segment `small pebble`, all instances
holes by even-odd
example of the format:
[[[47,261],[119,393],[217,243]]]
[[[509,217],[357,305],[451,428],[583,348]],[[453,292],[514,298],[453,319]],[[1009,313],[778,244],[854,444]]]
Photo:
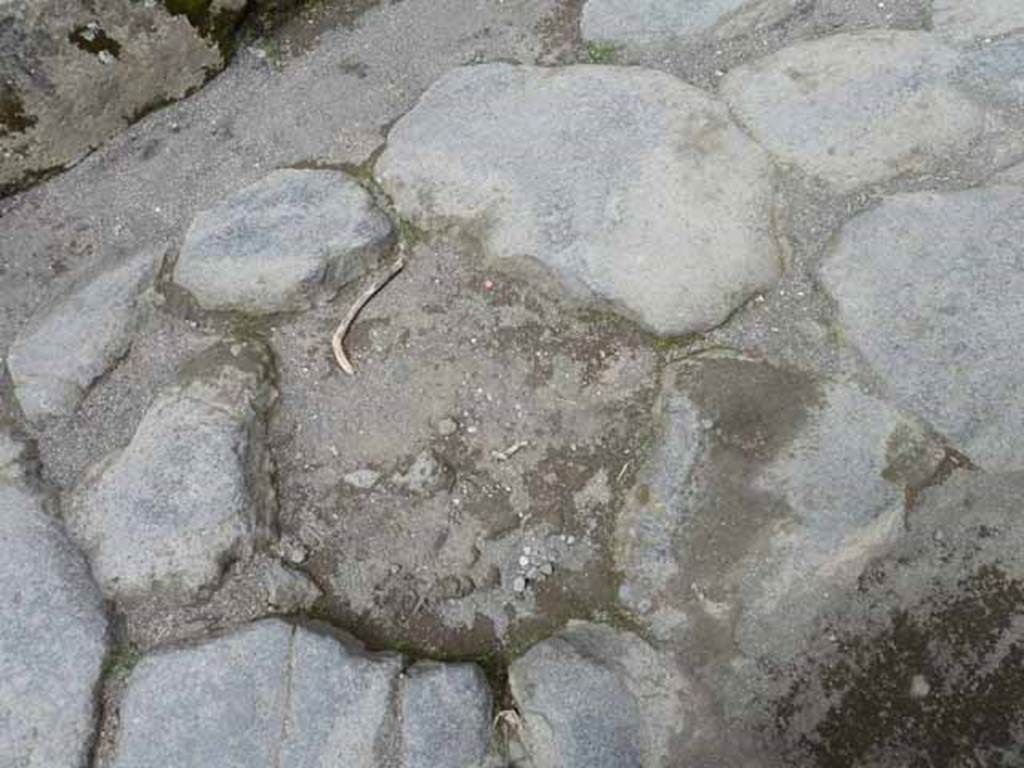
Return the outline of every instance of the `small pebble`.
[[[540,571],[543,575],[548,576],[552,575],[554,568],[552,563],[546,562],[540,566]]]
[[[513,584],[513,590],[518,593],[524,592],[526,588],[526,580],[523,576],[519,576],[514,579]]]
[[[439,421],[437,427],[438,433],[443,437],[448,437],[458,431],[458,424],[454,419],[448,418],[444,418]]]
[[[529,565],[529,558],[525,556],[521,556],[519,559],[519,565],[524,568]]]

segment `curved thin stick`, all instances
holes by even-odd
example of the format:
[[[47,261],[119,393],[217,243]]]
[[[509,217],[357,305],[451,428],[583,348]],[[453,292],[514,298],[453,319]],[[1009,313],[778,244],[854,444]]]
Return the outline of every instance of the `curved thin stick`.
[[[337,363],[342,370],[350,375],[354,375],[355,371],[344,350],[343,341],[350,326],[366,303],[406,266],[404,255],[400,255],[385,275],[375,281],[359,296],[335,331],[331,339],[331,345]]]

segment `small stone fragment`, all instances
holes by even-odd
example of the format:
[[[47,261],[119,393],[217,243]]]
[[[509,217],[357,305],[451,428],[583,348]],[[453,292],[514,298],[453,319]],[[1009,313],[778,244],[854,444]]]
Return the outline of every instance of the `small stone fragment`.
[[[456,433],[458,429],[458,424],[454,419],[448,418],[444,418],[438,422],[437,428],[438,430],[438,434],[443,437],[447,437]]]
[[[187,365],[178,382],[161,391],[143,417],[129,444],[92,468],[72,496],[66,522],[87,551],[94,575],[107,595],[121,600],[140,596],[152,590],[187,598],[219,581],[225,563],[249,557],[257,540],[268,535],[272,502],[267,455],[262,444],[263,418],[275,394],[269,383],[269,351],[252,342],[244,345],[217,344]]]
[[[610,305],[662,336],[706,330],[723,322],[748,296],[775,283],[782,269],[772,230],[773,170],[767,155],[732,123],[728,111],[710,95],[664,73],[639,68],[584,66],[552,68],[490,64],[458,68],[441,78],[393,128],[376,167],[378,178],[402,214],[425,226],[465,226],[482,243],[484,256],[546,280],[555,275],[568,291],[591,304]]]
[[[402,681],[400,692],[401,744],[401,764],[403,768],[470,768],[480,765],[490,743],[492,715],[492,694],[482,670],[474,664],[442,664],[435,662],[418,662],[407,671]]]
[[[516,576],[513,581],[513,591],[517,593],[523,593],[526,589],[527,583],[525,577],[521,576]]]
[[[96,276],[32,318],[13,344],[7,358],[7,363],[22,410],[28,419],[34,421],[50,416],[66,415],[74,411],[92,382],[108,370],[128,349],[140,316],[139,296],[149,286],[160,269],[166,250],[163,245],[139,252],[123,263]]]
[[[285,169],[273,172],[216,207],[197,215],[188,231],[174,274],[174,281],[190,292],[204,309],[229,310],[260,314],[307,309],[315,304],[332,298],[341,287],[376,267],[392,243],[392,227],[386,216],[375,206],[369,194],[353,179],[340,172]]]
[[[367,468],[363,468],[346,474],[343,479],[347,484],[361,490],[367,490],[373,487],[378,481],[380,477],[380,473],[374,470]]]
[[[454,476],[452,468],[445,464],[431,450],[425,450],[418,454],[413,462],[405,472],[395,476],[393,480],[396,484],[415,494],[432,494],[452,487]]]

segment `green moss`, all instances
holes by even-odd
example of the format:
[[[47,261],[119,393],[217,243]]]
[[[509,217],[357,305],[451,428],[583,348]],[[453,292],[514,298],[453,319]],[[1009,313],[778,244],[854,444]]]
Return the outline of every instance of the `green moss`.
[[[620,47],[614,44],[587,42],[585,46],[585,59],[588,63],[595,64],[615,64],[618,60]]]
[[[104,661],[102,669],[102,675],[104,679],[120,682],[126,680],[143,656],[137,649],[127,645],[113,647]]]

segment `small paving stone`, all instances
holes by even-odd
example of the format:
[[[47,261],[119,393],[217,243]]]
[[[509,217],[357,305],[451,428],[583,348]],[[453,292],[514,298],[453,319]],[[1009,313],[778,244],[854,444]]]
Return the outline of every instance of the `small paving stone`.
[[[26,418],[35,421],[50,416],[66,415],[74,411],[92,382],[112,367],[128,349],[140,317],[140,295],[152,282],[160,268],[167,248],[159,246],[139,252],[121,264],[92,278],[52,305],[45,307],[32,318],[11,347],[7,361],[19,403]]]
[[[795,45],[728,72],[720,90],[736,116],[767,150],[844,192],[905,174],[924,172],[938,162],[966,152],[987,130],[985,109],[957,86],[961,63],[960,53],[934,36],[918,32],[876,31],[837,35]]]
[[[584,39],[603,43],[634,44],[666,43],[689,40],[706,33],[720,39],[742,34],[777,23],[797,10],[801,3],[797,0],[697,0],[697,2],[681,3],[676,0],[587,0],[581,16],[581,32]]]
[[[1024,6],[1017,0],[934,0],[932,11],[933,27],[936,32],[959,41],[965,41],[977,38],[990,38],[1010,33],[1024,31]]]
[[[0,632],[0,765],[22,768],[84,768],[95,732],[95,695],[106,650],[107,626],[102,598],[90,575],[84,558],[55,519],[44,508],[43,501],[13,464],[14,448],[9,448],[6,468],[0,468],[0,537],[5,551],[0,561],[0,601],[4,611]],[[0,431],[0,445],[14,446],[18,443],[5,431]]]
[[[705,330],[720,323],[750,295],[775,283],[781,269],[772,231],[772,167],[763,151],[732,124],[727,110],[711,96],[664,73],[637,68],[595,67],[543,68],[490,64],[456,69],[431,86],[416,107],[395,125],[376,167],[377,176],[401,213],[426,226],[460,223],[482,244],[484,255],[531,274],[553,272],[571,293],[590,303],[609,304],[662,336]]]
[[[1024,339],[1024,189],[1006,186],[947,193],[919,193],[890,197],[875,209],[852,220],[841,231],[834,251],[820,270],[824,286],[835,299],[844,331],[904,409],[921,415],[979,465],[992,470],[1024,467],[1024,404],[1019,393],[1024,374],[1017,351]]]
[[[386,216],[375,206],[369,194],[354,180],[338,171],[278,170],[239,192],[220,205],[197,215],[190,226],[174,273],[174,281],[190,292],[203,308],[260,314],[306,309],[323,300],[330,300],[342,286],[375,268],[392,243],[392,228]]]
[[[480,765],[490,743],[492,728],[492,694],[482,670],[474,664],[443,664],[435,662],[417,662],[404,674],[400,690],[401,748],[401,764],[403,768],[474,768]]]
[[[606,626],[575,621],[555,636],[540,642],[509,666],[509,682],[523,722],[521,733],[535,768],[636,768],[661,765],[684,759],[688,739],[698,728],[693,692],[668,659],[662,658],[640,638],[628,632],[618,632]]]
[[[96,577],[108,597],[136,598],[152,590],[185,598],[217,583],[226,562],[247,558],[259,537],[267,535],[271,494],[267,461],[261,439],[262,418],[275,394],[268,384],[268,351],[256,344],[217,343],[185,368],[179,381],[160,392],[143,417],[128,446],[95,465],[72,495],[67,522],[86,550]]]

